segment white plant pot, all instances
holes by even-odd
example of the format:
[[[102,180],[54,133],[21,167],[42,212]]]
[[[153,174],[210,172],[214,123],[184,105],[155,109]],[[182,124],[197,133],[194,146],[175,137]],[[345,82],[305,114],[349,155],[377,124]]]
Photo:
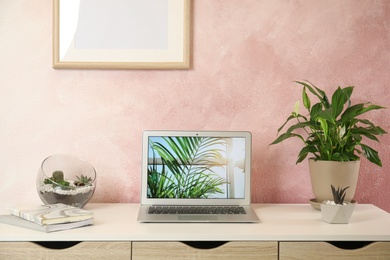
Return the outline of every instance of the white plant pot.
[[[359,173],[360,165],[360,160],[356,161],[341,162],[333,161],[323,161],[319,160],[309,159],[309,168],[312,187],[315,198],[315,202],[320,203],[329,200],[333,200],[333,195],[330,187],[332,184],[335,188],[342,187],[349,187],[345,197],[345,201],[349,201],[353,200],[355,193],[357,185]]]
[[[322,220],[325,222],[333,224],[345,224],[349,223],[350,218],[352,215],[356,203],[348,203],[344,205],[338,205],[322,203],[321,208]]]

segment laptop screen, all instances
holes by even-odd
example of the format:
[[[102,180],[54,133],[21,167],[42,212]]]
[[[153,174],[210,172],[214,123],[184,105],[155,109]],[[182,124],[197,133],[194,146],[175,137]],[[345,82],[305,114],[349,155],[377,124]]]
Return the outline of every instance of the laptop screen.
[[[227,199],[233,199],[244,200],[248,191],[250,168],[250,134],[238,132],[172,132],[168,131],[160,132],[147,131],[144,135],[144,155],[143,161],[147,164],[143,170],[146,187],[142,187],[147,199],[156,200],[167,200],[178,199],[187,200],[212,199],[216,200]]]

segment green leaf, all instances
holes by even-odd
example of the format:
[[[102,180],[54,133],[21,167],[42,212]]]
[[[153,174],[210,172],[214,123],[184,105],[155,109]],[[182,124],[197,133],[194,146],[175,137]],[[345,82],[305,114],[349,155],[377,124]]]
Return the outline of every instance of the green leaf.
[[[290,126],[286,132],[287,133],[292,133],[294,130],[299,129],[304,129],[306,127],[313,127],[313,123],[311,122],[300,122],[296,124],[295,124],[291,126]]]
[[[317,104],[313,105],[310,111],[310,117],[313,119],[315,119],[319,112],[322,111],[323,107],[323,104],[321,103],[315,103]]]
[[[326,108],[329,108],[330,106],[328,99],[325,93],[325,92],[318,88],[313,84],[309,82],[307,83],[298,81],[294,81],[297,83],[302,85],[308,89],[311,93],[318,97],[318,98],[323,104]]]
[[[310,110],[310,108],[311,104],[310,99],[307,94],[306,92],[306,88],[303,88],[302,93],[302,97],[304,105],[306,109]]]
[[[323,132],[325,141],[327,140],[327,137],[329,133],[329,130],[327,122],[324,118],[320,118],[320,116],[318,119],[321,125],[321,128]]]
[[[340,121],[344,124],[348,122],[359,114],[359,112],[364,106],[363,102],[349,107],[343,112],[341,116]]]
[[[229,182],[215,174],[214,167],[222,166],[224,160],[219,147],[227,145],[226,140],[222,138],[188,137],[163,138],[165,142],[149,143],[161,158],[162,164],[161,172],[158,167],[158,163],[153,153],[153,164],[148,167],[148,173],[150,177],[148,180],[148,196],[155,198],[205,198],[211,194],[218,193],[223,193],[219,186]]]
[[[301,162],[306,158],[309,153],[313,153],[314,154],[318,151],[315,146],[306,146],[304,147],[303,147],[301,151],[299,153],[298,158],[296,162],[296,164],[300,163]]]
[[[338,187],[336,191],[336,188],[332,185],[331,184],[331,188],[333,196],[334,202],[339,205],[342,205],[344,203],[345,195],[346,195],[346,191],[349,187],[350,186],[343,188]]]
[[[287,123],[291,120],[300,118],[304,120],[305,121],[307,121],[306,117],[303,116],[299,114],[293,114],[291,115],[290,115],[280,128],[277,131],[278,133],[284,128]]]
[[[380,159],[377,151],[366,145],[362,144],[360,144],[361,147],[363,151],[363,156],[365,157],[371,162],[381,167],[382,167],[382,163]]]
[[[304,141],[304,139],[301,135],[287,132],[286,133],[279,135],[270,145],[276,144],[281,142],[289,138],[293,137],[297,137]]]
[[[345,110],[341,117],[341,121],[344,123],[347,122],[353,118],[363,114],[372,110],[383,109],[384,109],[384,107],[376,105],[368,105],[366,108],[365,105],[369,103],[363,104],[365,103],[359,103],[361,104],[357,104],[350,107]]]
[[[342,90],[339,86],[337,89],[334,93],[332,97],[332,101],[333,117],[336,118],[340,115],[344,108],[345,103],[348,102],[353,91],[353,87],[351,86],[343,89]]]
[[[369,106],[365,107],[359,111],[358,112],[357,116],[358,115],[360,115],[372,110],[384,109],[386,107],[370,104],[372,105],[367,105]],[[367,104],[369,104],[368,102]]]
[[[378,133],[376,129],[377,128],[365,128],[360,127],[352,129],[351,128],[350,132],[355,135],[362,135],[372,140],[379,142],[378,138],[374,135],[377,135]]]
[[[321,110],[323,111],[318,111],[317,115],[317,119],[320,118],[322,118],[333,124],[337,123],[334,121],[336,121],[333,115],[334,115],[333,110],[332,108],[328,108],[330,109]]]

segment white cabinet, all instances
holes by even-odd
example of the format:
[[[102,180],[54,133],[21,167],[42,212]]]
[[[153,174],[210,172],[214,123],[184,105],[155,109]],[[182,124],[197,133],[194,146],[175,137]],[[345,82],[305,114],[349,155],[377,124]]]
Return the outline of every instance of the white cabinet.
[[[390,214],[372,205],[366,204],[357,204],[349,224],[329,224],[321,221],[321,212],[314,209],[308,204],[255,204],[253,207],[261,223],[199,223],[195,224],[183,223],[138,223],[137,218],[140,205],[123,203],[88,203],[85,208],[94,212],[94,225],[81,228],[50,233],[46,233],[0,223],[0,260],[29,259],[69,259],[73,260],[100,259],[131,259],[135,260],[150,259],[227,259],[243,260],[258,259],[370,259],[390,259]],[[350,243],[342,241],[371,241],[372,243],[357,249],[342,249],[325,241],[340,241],[335,244]],[[41,245],[66,245],[61,249],[52,249]],[[51,241],[47,243],[36,244],[40,241]],[[354,245],[359,242],[349,242]]]

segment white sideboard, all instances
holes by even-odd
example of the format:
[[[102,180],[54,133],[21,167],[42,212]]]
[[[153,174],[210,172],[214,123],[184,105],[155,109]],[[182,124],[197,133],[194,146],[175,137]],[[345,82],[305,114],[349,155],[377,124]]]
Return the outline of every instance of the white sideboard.
[[[4,224],[0,224],[0,259],[64,259],[64,257],[75,259],[214,259],[220,257],[224,259],[325,259],[336,257],[370,259],[390,259],[390,214],[372,205],[366,204],[357,204],[349,224],[329,224],[322,221],[320,211],[314,209],[308,204],[256,204],[252,206],[260,219],[260,223],[223,224],[201,223],[190,224],[184,223],[165,224],[161,223],[137,223],[139,204],[111,203],[90,203],[84,208],[94,213],[95,224],[89,227],[50,233],[46,233]]]

